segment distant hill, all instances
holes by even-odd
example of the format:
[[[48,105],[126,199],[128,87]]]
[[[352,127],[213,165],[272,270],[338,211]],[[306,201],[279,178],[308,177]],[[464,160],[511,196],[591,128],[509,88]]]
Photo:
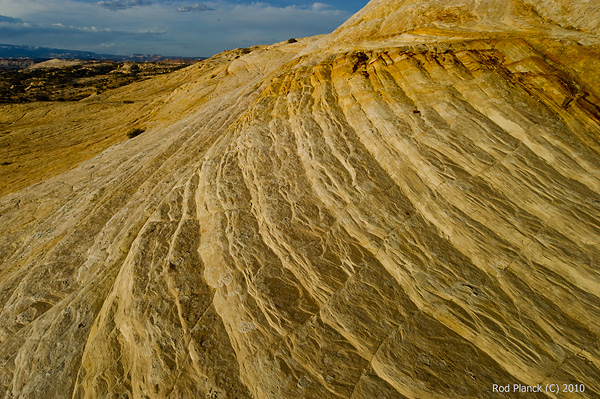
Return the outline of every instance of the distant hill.
[[[135,62],[131,61],[121,62],[110,60],[55,59],[35,63],[33,59],[22,59],[0,60],[0,95],[0,103],[20,103],[36,101],[75,101],[141,80],[150,78],[157,75],[164,75],[198,62],[197,60],[169,60],[154,62]]]
[[[141,54],[124,55],[102,54],[86,51],[72,50],[20,45],[0,44],[0,59],[33,59],[40,61],[56,58],[67,59],[107,60],[120,61],[130,61],[143,62],[150,61],[154,62],[175,59],[202,59],[205,57],[182,57]]]

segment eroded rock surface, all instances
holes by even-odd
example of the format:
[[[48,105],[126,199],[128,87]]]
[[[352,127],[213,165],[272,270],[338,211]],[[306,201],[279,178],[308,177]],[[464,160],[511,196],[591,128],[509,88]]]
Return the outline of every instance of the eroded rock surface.
[[[397,11],[416,1],[374,1],[333,35],[264,47],[242,56],[177,71],[173,91],[145,108],[149,128],[144,134],[113,146],[70,170],[0,198],[0,394],[5,398],[546,398],[597,398],[600,394],[600,110],[597,24],[553,20],[554,3],[481,1],[469,17],[470,1],[456,1],[456,17],[430,7],[433,18],[420,34],[414,27],[417,20],[399,20]],[[553,394],[493,393],[492,386],[525,384],[584,384],[586,392]],[[502,29],[483,23],[505,17]],[[515,18],[528,28],[527,34],[514,26]],[[356,33],[354,43],[345,32],[351,27]],[[577,10],[593,3],[580,1]],[[140,93],[153,87],[139,84]]]

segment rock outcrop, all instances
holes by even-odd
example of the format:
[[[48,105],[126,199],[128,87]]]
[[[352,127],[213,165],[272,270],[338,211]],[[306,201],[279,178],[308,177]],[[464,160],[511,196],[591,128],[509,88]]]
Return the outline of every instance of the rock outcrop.
[[[62,125],[68,130],[92,108],[151,93],[154,99],[136,108],[147,131],[78,164],[45,171],[44,180],[0,197],[0,397],[14,398],[598,398],[600,391],[600,71],[597,2],[525,1],[373,1],[332,35],[256,48],[236,59],[230,52],[174,73],[167,93],[147,80],[75,104]],[[89,124],[115,126],[116,119],[88,114]],[[544,387],[543,393],[515,393],[513,384]],[[548,393],[547,384],[571,384],[571,392]],[[495,392],[510,383],[511,393]]]

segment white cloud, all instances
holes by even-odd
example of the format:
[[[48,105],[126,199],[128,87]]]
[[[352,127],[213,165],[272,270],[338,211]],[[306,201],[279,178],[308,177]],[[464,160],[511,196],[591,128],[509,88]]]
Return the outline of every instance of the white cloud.
[[[73,0],[0,0],[0,9],[9,19],[0,20],[0,38],[8,43],[93,51],[101,52],[106,49],[105,43],[116,43],[110,49],[117,54],[146,53],[188,56],[208,56],[227,49],[283,41],[293,37],[297,38],[330,32],[346,20],[351,14],[320,2],[302,6],[298,5],[279,7],[259,2],[248,4],[233,3],[228,0],[218,0],[206,2],[188,2],[180,0],[161,2],[154,0],[85,0],[88,2]]]
[[[205,4],[194,3],[196,4],[186,5],[180,5],[177,9],[178,12],[192,12],[205,11],[209,11],[214,10],[207,5]]]
[[[151,3],[145,0],[107,0],[103,1],[99,1],[95,4],[108,9],[114,11],[122,10],[134,7],[150,5]]]
[[[316,11],[332,10],[334,8],[328,4],[322,3],[317,2],[312,4],[312,9]]]

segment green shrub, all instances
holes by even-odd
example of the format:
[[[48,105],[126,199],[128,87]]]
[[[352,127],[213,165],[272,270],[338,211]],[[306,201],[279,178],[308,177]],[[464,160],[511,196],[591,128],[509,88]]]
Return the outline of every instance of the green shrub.
[[[287,42],[290,43],[295,43],[298,41],[294,38],[289,38]]]

